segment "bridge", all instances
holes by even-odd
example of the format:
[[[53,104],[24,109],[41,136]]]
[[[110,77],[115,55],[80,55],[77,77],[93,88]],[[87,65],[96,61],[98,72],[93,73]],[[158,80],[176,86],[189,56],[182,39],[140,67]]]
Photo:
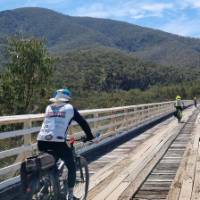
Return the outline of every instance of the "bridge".
[[[200,131],[199,110],[192,105],[192,101],[186,100],[184,102],[186,108],[183,113],[183,119],[181,124],[173,117],[174,107],[174,101],[129,106],[100,109],[86,110],[80,111],[90,124],[93,133],[98,135],[94,144],[81,144],[77,144],[78,151],[86,157],[89,163],[90,177],[90,182],[88,200],[126,200],[130,199],[137,200],[153,199],[184,200],[195,200],[200,199]],[[7,116],[0,117],[0,200],[23,199],[23,194],[20,188],[20,183],[19,170],[21,161],[30,155],[34,154],[37,150],[36,141],[36,137],[45,114],[27,114],[29,115]],[[70,129],[70,134],[77,136],[84,134],[75,122]]]

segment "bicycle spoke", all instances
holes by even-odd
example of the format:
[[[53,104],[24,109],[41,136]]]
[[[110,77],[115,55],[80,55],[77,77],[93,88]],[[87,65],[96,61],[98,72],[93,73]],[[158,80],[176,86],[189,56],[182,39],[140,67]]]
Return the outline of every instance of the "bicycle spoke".
[[[40,181],[41,182],[37,183],[37,185],[33,194],[32,195],[32,200],[57,200],[57,196],[56,191],[57,193],[55,186],[56,188],[55,184],[55,180],[53,180],[53,176],[51,175],[47,175],[45,176],[40,178]]]

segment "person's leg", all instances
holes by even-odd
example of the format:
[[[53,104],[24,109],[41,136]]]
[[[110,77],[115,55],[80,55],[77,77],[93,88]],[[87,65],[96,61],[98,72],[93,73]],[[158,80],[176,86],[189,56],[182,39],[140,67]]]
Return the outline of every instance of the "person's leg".
[[[38,150],[42,152],[43,152],[47,151],[48,147],[48,143],[45,141],[39,141],[37,142]]]
[[[60,145],[54,142],[38,141],[37,143],[38,147],[38,150],[41,152],[45,152],[49,153],[54,156],[55,160],[55,162],[57,162],[59,158],[57,154],[57,147]]]
[[[61,159],[64,161],[66,166],[67,166],[68,170],[68,181],[69,195],[73,196],[73,189],[75,184],[76,178],[76,167],[72,151],[67,145],[66,143],[62,149],[64,150],[61,152],[59,152],[60,154]]]
[[[174,113],[174,115],[177,119],[178,115],[177,117],[178,111],[177,106],[176,109]]]

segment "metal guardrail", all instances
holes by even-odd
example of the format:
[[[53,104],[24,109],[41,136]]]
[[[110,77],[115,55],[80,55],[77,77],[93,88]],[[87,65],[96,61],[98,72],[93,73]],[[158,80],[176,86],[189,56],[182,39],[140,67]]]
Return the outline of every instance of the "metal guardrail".
[[[36,141],[36,137],[39,130],[45,114],[26,114],[28,115],[4,116],[0,117],[0,127],[2,131],[0,133],[0,189],[4,188],[20,181],[19,174],[19,169],[21,163],[26,157],[35,153],[37,149]],[[79,111],[87,120],[91,127],[93,134],[100,133],[100,137],[96,140],[102,140],[109,137],[130,129],[139,125],[146,122],[154,120],[156,118],[161,117],[170,113],[174,111],[174,100],[169,102],[156,103],[119,107],[87,110]],[[83,133],[77,125],[76,123],[73,123],[68,133],[80,137]],[[186,107],[193,102],[188,100],[183,101]],[[79,148],[88,148],[79,144]]]

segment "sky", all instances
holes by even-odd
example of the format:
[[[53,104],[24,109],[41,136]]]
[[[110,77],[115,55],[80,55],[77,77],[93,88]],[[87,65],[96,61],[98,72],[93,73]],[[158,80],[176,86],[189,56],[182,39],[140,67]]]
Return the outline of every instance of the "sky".
[[[0,0],[0,11],[12,9],[22,7],[39,7],[48,8],[59,12],[67,15],[76,16],[87,16],[101,18],[106,18],[123,21],[130,23],[161,30],[172,33],[184,36],[195,37],[200,38],[200,0],[134,0]]]

